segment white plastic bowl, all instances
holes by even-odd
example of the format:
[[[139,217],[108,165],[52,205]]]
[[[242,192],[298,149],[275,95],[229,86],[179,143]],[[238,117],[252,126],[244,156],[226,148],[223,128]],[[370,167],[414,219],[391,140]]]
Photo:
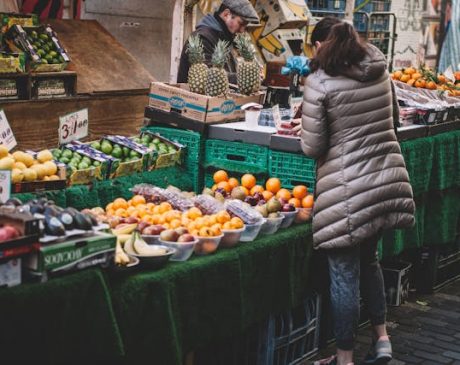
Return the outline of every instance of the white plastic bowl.
[[[172,242],[164,241],[160,239],[161,240],[159,240],[161,244],[167,247],[173,248],[176,250],[175,254],[171,256],[170,261],[186,261],[190,258],[194,251],[195,247],[198,242],[198,239],[194,239],[196,240],[192,242]]]
[[[266,218],[266,220],[262,227],[261,226],[260,234],[263,234],[268,235],[276,233],[280,227],[284,219],[284,215],[279,216],[281,217],[275,218]]]
[[[194,236],[196,237],[198,241],[195,246],[194,252],[198,255],[205,255],[214,253],[217,249],[224,235],[222,233],[222,235],[214,237],[204,237]]]
[[[221,241],[220,244],[221,247],[225,247],[227,248],[236,246],[239,242],[242,235],[246,228],[247,227],[244,227],[240,229],[224,230],[222,230],[224,236]]]
[[[249,242],[254,241],[257,237],[260,231],[262,226],[265,222],[265,219],[262,219],[261,221],[255,224],[246,224],[246,228],[244,232],[242,234],[240,238],[241,243],[242,242]]]
[[[296,210],[291,212],[281,212],[281,213],[284,217],[284,219],[281,224],[280,227],[281,228],[287,228],[291,226],[295,219],[297,215],[298,211],[297,207]]]
[[[147,244],[152,245],[154,245],[159,244],[160,240],[160,235],[141,235],[141,236]]]

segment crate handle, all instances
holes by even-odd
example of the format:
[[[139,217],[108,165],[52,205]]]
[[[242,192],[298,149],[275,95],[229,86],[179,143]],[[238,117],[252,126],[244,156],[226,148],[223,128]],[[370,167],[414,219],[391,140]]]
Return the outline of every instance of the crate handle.
[[[79,248],[82,247],[86,246],[89,243],[86,241],[79,241],[75,243],[75,247]]]
[[[246,160],[245,156],[234,155],[232,154],[228,154],[227,157],[227,159],[235,161],[244,161]]]
[[[307,185],[305,186],[310,187],[310,183],[307,183],[303,181],[293,180],[291,180],[290,183],[292,186],[303,185]]]

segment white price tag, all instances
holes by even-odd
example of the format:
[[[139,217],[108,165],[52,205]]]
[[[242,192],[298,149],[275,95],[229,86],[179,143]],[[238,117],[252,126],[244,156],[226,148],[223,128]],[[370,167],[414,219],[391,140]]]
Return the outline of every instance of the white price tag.
[[[61,145],[66,144],[74,140],[77,140],[86,137],[88,134],[89,121],[88,120],[88,108],[79,111],[68,114],[59,118],[59,144]]]
[[[0,170],[0,201],[1,203],[5,203],[10,197],[11,187],[11,171],[9,170]]]
[[[17,143],[4,111],[0,109],[0,144],[4,145],[8,150],[9,151],[13,149],[17,144]]]
[[[276,129],[280,129],[282,121],[280,112],[279,107],[279,105],[276,105],[272,107],[272,113]]]

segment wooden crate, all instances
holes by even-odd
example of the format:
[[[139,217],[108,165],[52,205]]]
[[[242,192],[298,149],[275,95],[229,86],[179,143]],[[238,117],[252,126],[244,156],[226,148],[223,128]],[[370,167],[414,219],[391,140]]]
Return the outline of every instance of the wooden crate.
[[[61,72],[37,73],[32,73],[30,78],[31,86],[30,85],[31,93],[31,99],[44,99],[66,97],[76,96],[77,80],[77,73],[74,71],[63,71]]]

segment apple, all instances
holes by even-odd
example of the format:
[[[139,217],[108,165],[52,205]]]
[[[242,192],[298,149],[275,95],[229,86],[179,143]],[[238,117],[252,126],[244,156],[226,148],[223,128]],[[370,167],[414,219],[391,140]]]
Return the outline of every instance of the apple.
[[[184,227],[180,227],[174,230],[180,235],[178,236],[181,236],[189,233],[188,229]]]
[[[124,223],[131,224],[137,223],[140,221],[137,218],[133,217],[126,217],[128,218],[123,218],[122,222]]]
[[[138,225],[138,230],[143,233],[144,229],[148,227],[149,226],[151,225],[149,223],[145,221],[141,221]]]
[[[282,207],[282,211],[285,212],[294,212],[296,209],[294,205],[290,204],[284,204]]]
[[[188,242],[193,242],[195,241],[195,237],[190,234],[187,233],[182,235],[177,239],[177,242],[187,243]]]
[[[286,205],[287,203],[288,205],[288,201],[282,198],[280,198],[278,199],[282,206]]]
[[[175,230],[167,229],[169,230],[165,230],[160,233],[160,238],[162,241],[171,242],[177,242],[179,235]]]
[[[258,201],[254,197],[250,196],[249,196],[245,198],[244,202],[245,202],[252,206],[256,206]]]
[[[146,227],[142,232],[142,234],[147,235],[157,236],[161,234],[165,229],[163,226],[159,225],[153,225]]]

